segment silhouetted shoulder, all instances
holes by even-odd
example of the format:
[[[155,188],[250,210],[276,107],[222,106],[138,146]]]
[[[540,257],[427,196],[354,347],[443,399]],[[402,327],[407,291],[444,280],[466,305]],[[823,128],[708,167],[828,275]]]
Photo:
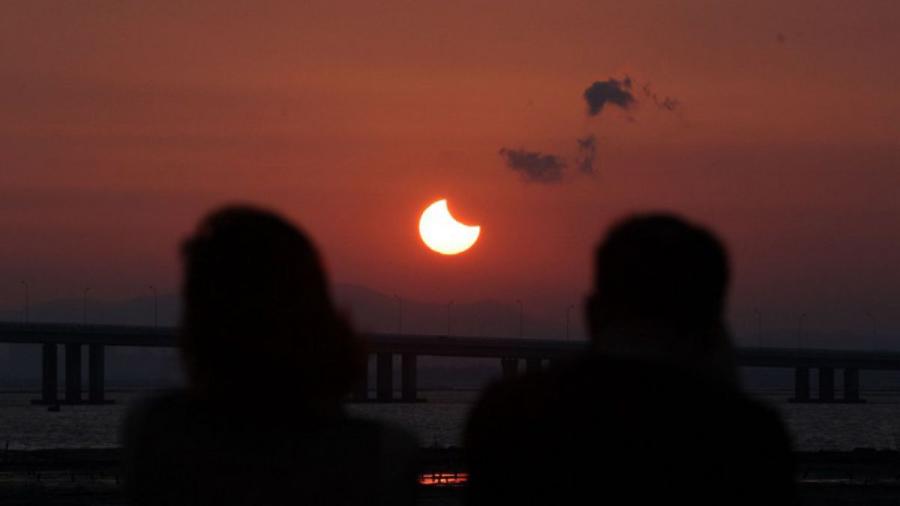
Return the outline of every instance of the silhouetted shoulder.
[[[251,414],[239,401],[223,406],[196,400],[183,393],[173,393],[146,401],[132,410],[124,426],[126,488],[135,504],[282,504],[286,503],[333,504],[414,504],[418,446],[414,438],[404,431],[380,423],[352,418],[339,413],[327,418],[316,417],[286,408],[274,406],[257,406]]]
[[[793,468],[789,439],[777,415],[730,386],[715,383],[702,376],[662,364],[591,356],[539,373],[497,383],[488,389],[473,409],[465,436],[471,475],[469,504],[489,504],[504,501],[561,503],[584,495],[601,499],[626,493],[632,503],[669,502],[675,497],[692,497],[695,503],[713,503],[727,498],[730,504],[782,504],[793,500]]]

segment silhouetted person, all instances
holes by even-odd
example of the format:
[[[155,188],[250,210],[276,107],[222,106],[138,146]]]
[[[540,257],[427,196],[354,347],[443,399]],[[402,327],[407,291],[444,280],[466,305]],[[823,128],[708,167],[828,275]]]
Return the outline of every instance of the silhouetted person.
[[[729,274],[726,252],[718,240],[705,230],[668,215],[636,216],[615,226],[595,252],[595,290],[586,303],[591,337],[590,351],[570,361],[555,364],[543,372],[500,382],[489,388],[472,412],[465,436],[470,468],[469,503],[475,505],[518,504],[789,504],[794,502],[794,473],[788,437],[777,414],[748,399],[738,388],[731,346],[723,321]]]
[[[362,377],[366,357],[361,343],[334,307],[316,249],[303,233],[275,214],[248,207],[229,207],[209,215],[182,248],[185,266],[183,321],[179,343],[189,379],[188,389],[148,402],[131,413],[124,430],[126,449],[126,487],[132,502],[142,505],[410,504],[414,502],[416,442],[405,433],[376,423],[349,418],[342,409],[341,400]]]

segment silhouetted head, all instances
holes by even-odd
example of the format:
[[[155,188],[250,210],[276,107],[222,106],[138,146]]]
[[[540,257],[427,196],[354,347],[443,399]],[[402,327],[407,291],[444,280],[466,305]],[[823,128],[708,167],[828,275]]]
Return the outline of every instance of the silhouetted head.
[[[348,324],[336,310],[329,295],[328,283],[316,249],[306,235],[284,219],[271,212],[247,206],[232,206],[215,211],[201,222],[195,234],[184,243],[183,252],[185,270],[182,348],[192,385],[199,394],[215,398],[222,396],[278,397],[321,407],[338,401],[360,377],[365,358],[360,345]]]
[[[650,347],[655,352],[698,357],[721,354],[730,348],[723,321],[729,278],[729,268],[727,254],[721,242],[709,231],[669,214],[649,214],[634,216],[614,225],[596,251],[594,292],[589,299],[588,318],[594,343],[600,347]],[[620,340],[607,344],[606,340]]]

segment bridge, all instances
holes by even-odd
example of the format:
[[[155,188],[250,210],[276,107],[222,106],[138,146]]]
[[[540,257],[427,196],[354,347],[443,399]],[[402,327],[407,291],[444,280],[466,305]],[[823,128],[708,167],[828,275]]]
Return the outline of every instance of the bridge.
[[[0,343],[42,345],[42,395],[36,402],[50,404],[107,403],[105,396],[105,346],[112,346],[172,348],[177,346],[177,329],[137,326],[0,323]],[[358,387],[354,394],[356,400],[394,401],[413,402],[417,401],[417,357],[424,356],[488,358],[499,359],[504,376],[512,376],[518,373],[520,362],[524,361],[526,371],[539,370],[546,362],[566,358],[586,348],[586,343],[573,341],[396,334],[371,334],[367,336],[369,352],[375,355],[375,397],[370,399],[367,380]],[[900,352],[819,349],[767,348],[738,348],[736,356],[738,366],[795,369],[793,402],[861,402],[859,376],[860,370],[885,370],[900,371]],[[58,400],[58,348],[61,344],[65,350],[65,397]],[[82,346],[88,346],[88,399],[82,399]],[[400,356],[400,398],[395,400],[393,380],[394,356]],[[835,372],[843,370],[843,396],[835,397]],[[811,396],[810,373],[814,368],[818,373],[818,397]]]

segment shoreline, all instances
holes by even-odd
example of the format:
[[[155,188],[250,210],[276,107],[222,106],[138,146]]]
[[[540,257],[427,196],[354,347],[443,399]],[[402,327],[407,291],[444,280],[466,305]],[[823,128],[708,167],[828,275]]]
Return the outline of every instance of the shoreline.
[[[808,451],[794,452],[798,483],[839,483],[886,484],[900,488],[900,451],[859,448],[852,451]],[[123,453],[120,447],[108,448],[83,448],[71,449],[65,448],[28,450],[16,449],[0,450],[0,475],[65,472],[76,475],[97,475],[102,474],[117,475]],[[466,471],[462,447],[424,447],[420,449],[422,473],[462,473]]]
[[[77,449],[11,450],[0,451],[0,492],[5,504],[97,505],[110,506],[125,504],[121,488],[121,448],[85,448]],[[846,452],[837,451],[795,452],[799,493],[802,504],[828,506],[842,504],[888,505],[900,503],[900,451],[862,448]],[[422,448],[422,466],[420,476],[455,476],[465,472],[462,448]],[[427,483],[420,479],[419,505],[458,505],[462,503],[463,486],[451,480],[445,483]]]

